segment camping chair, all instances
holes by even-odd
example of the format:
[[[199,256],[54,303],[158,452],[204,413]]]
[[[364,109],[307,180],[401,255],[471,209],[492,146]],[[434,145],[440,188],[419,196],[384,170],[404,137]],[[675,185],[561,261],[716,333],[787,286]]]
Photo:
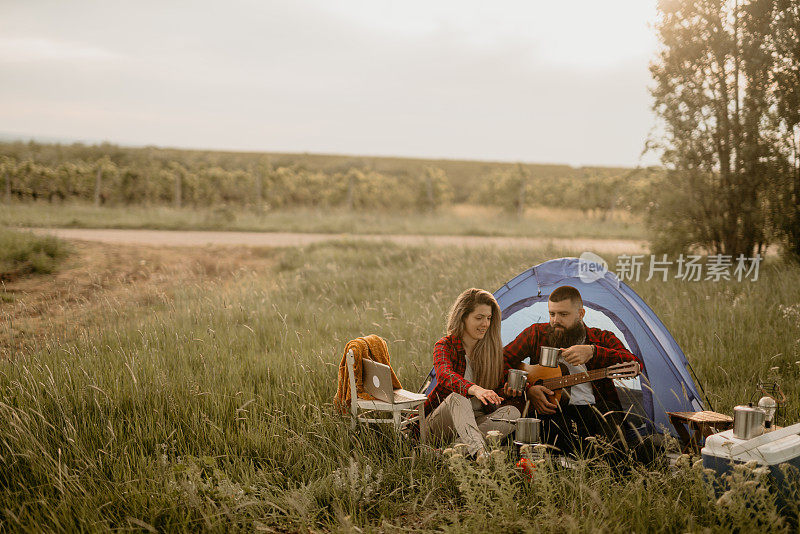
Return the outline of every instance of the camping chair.
[[[368,423],[377,423],[392,424],[397,431],[402,431],[418,420],[420,431],[420,443],[424,444],[427,436],[427,426],[425,420],[424,404],[427,399],[391,403],[378,400],[368,400],[358,398],[354,370],[354,356],[351,349],[346,356],[346,362],[350,386],[351,408],[351,430],[355,429],[357,421]],[[391,417],[380,418],[376,417],[368,417],[374,412],[391,412]],[[409,413],[411,417],[401,417]]]

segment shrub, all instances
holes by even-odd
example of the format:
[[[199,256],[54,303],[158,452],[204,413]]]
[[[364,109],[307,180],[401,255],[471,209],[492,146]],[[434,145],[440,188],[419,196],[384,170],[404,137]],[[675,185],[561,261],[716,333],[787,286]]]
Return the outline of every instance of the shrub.
[[[62,260],[69,255],[69,247],[65,242],[53,236],[40,236],[30,232],[24,232],[7,229],[0,229],[0,280],[6,280],[28,274],[39,273],[44,274],[53,272]]]

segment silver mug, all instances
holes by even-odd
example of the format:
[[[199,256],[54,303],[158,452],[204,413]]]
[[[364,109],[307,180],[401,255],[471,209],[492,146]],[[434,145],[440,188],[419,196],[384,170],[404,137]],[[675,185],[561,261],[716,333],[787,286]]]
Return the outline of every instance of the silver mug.
[[[508,375],[508,385],[510,389],[520,392],[524,391],[527,381],[527,371],[516,369],[510,369]]]
[[[558,366],[558,360],[562,349],[557,348],[553,347],[542,346],[540,349],[540,365],[553,368]]]
[[[763,409],[753,406],[750,404],[746,406],[741,405],[734,407],[734,417],[733,436],[738,439],[748,440],[761,435],[764,431],[765,413]]]
[[[525,444],[540,443],[541,441],[541,420],[537,418],[518,418],[516,422],[515,441]]]

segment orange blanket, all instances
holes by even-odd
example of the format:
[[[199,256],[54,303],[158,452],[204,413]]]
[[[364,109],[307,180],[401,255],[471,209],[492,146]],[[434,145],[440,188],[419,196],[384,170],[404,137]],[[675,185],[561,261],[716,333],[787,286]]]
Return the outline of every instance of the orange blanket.
[[[357,338],[348,342],[344,350],[344,354],[338,369],[338,385],[337,392],[334,398],[334,405],[342,413],[346,412],[350,405],[350,384],[347,369],[346,358],[348,351],[352,349],[354,357],[354,374],[356,385],[356,389],[358,397],[370,400],[375,398],[364,391],[363,382],[362,358],[366,358],[390,366],[393,389],[399,389],[403,387],[391,367],[387,345],[384,339],[376,335],[369,335]]]

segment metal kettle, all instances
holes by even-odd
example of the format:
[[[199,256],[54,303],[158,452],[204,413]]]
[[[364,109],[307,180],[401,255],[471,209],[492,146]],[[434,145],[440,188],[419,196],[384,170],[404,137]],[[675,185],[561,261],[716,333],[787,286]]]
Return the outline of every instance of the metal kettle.
[[[748,440],[761,435],[764,431],[765,411],[749,403],[748,405],[739,405],[734,408],[734,423],[733,434],[736,439]]]

